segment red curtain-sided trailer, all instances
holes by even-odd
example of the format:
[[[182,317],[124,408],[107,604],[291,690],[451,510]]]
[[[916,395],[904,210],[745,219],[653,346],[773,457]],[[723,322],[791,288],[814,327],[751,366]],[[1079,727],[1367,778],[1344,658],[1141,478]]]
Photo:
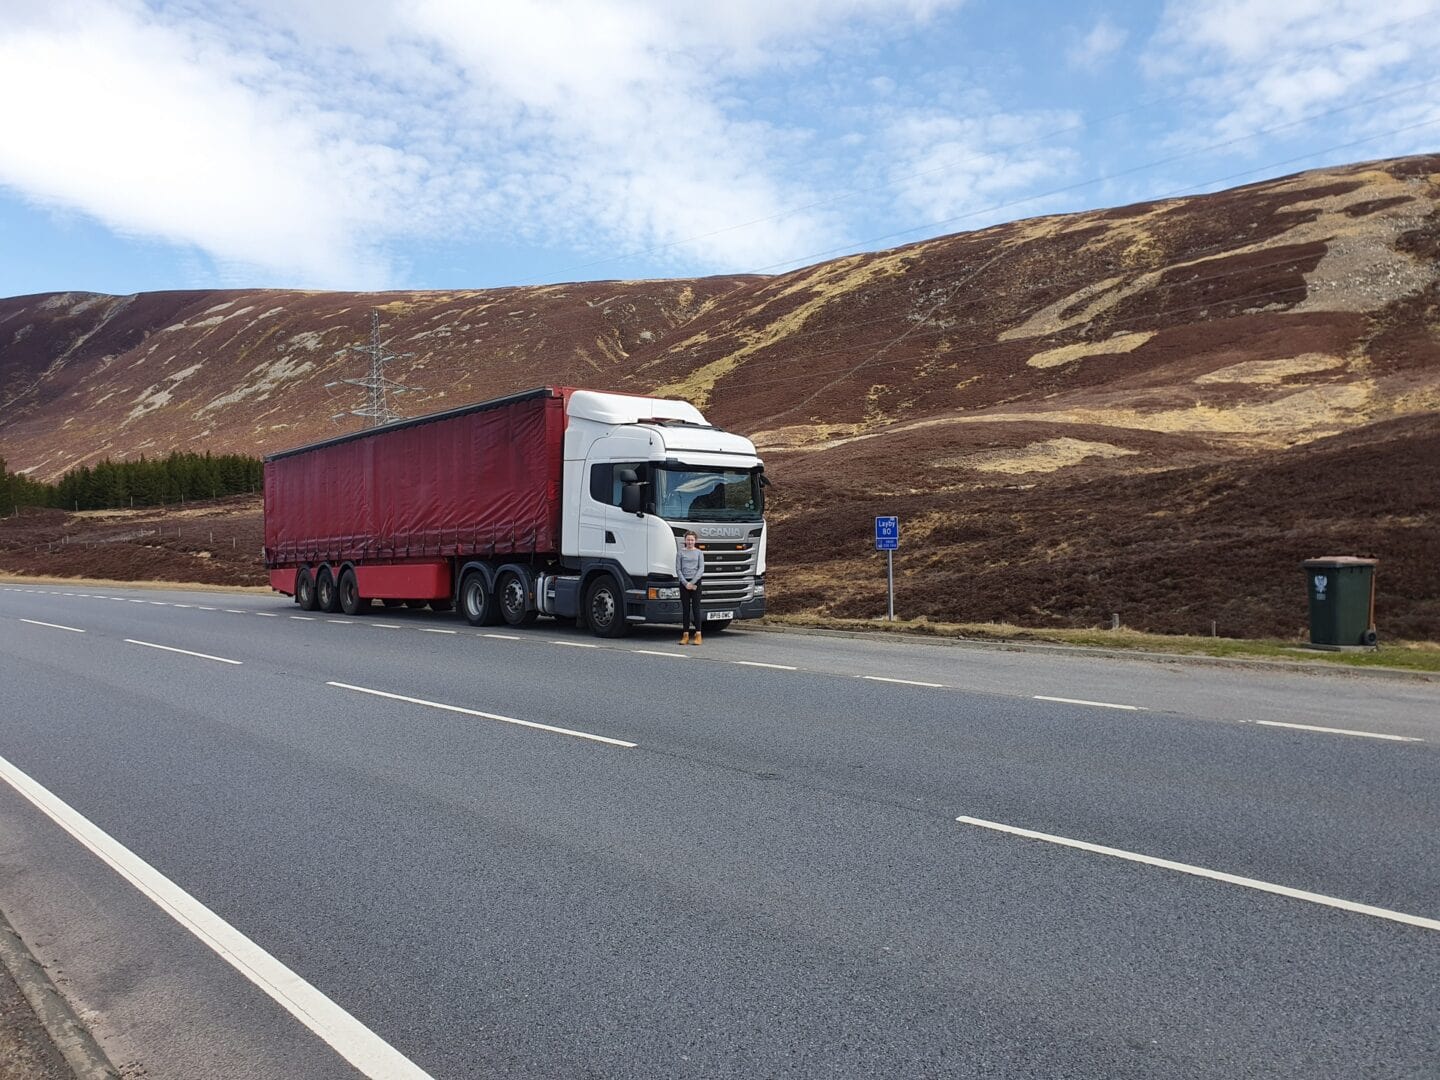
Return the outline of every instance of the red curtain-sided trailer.
[[[447,601],[466,558],[527,560],[559,553],[563,449],[568,389],[546,388],[397,423],[268,456],[264,464],[264,555],[273,588],[293,596],[302,571],[317,581],[327,573],[333,585],[348,570],[364,598]]]

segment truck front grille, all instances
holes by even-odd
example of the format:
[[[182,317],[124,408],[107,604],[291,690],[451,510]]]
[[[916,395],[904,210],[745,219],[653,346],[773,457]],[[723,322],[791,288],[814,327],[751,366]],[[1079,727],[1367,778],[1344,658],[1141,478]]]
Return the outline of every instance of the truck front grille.
[[[752,599],[758,541],[752,540],[731,541],[705,540],[697,545],[705,554],[705,571],[703,581],[703,603],[708,604],[738,603]]]

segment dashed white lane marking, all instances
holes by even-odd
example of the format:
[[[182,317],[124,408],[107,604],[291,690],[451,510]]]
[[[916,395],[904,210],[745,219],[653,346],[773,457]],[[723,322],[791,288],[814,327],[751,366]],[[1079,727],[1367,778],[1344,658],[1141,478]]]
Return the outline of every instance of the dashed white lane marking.
[[[955,818],[958,822],[1000,832],[1166,869],[1322,905],[1433,930],[1440,930],[1440,920],[1413,915],[1275,884],[1192,865],[1135,853],[976,818],[962,816]]]
[[[626,748],[635,748],[635,743],[593,734],[476,710],[338,682],[332,681],[326,685],[366,694],[447,711],[545,731]]]
[[[208,611],[212,612],[218,610],[214,608],[202,605],[197,605],[197,610]]]
[[[1249,723],[1258,725],[1316,732],[1403,742],[1425,742],[1422,738],[1401,736],[1345,729],[1338,729],[1318,726],[1274,721],[1242,720],[1241,723]]]
[[[174,603],[172,606],[179,608],[192,608],[194,605],[178,603]]]
[[[790,671],[798,670],[793,666],[751,661],[731,661],[737,665]]]
[[[569,647],[595,649],[601,646],[589,643],[552,640],[551,644]]]
[[[294,620],[303,621],[317,621],[316,617],[295,615],[290,615],[289,618]]]
[[[933,688],[943,688],[944,684],[903,679],[867,675],[859,677],[865,680]]]
[[[420,631],[437,634],[455,635],[459,633],[459,631],[447,629],[435,628],[426,628],[422,627]]]
[[[148,601],[144,601],[154,606],[170,606],[170,604],[166,602]]]
[[[324,620],[328,622],[328,623],[344,625],[349,625],[353,624],[353,620],[341,619],[336,619],[335,618]]]
[[[479,636],[492,639],[503,640],[513,640],[515,641],[522,640],[520,636],[490,633],[486,633]]]
[[[262,612],[253,612],[253,614],[258,615],[262,617],[280,617],[278,613]]]
[[[124,639],[126,643],[134,644],[160,650],[233,665],[242,665],[242,661],[220,657],[158,644],[132,639]]]
[[[632,649],[631,652],[636,654],[662,656],[675,658],[690,659],[690,654],[654,650],[638,649]]]
[[[248,613],[239,609],[222,609],[225,613],[242,614]]]
[[[391,629],[399,629],[404,628],[398,624],[393,624],[371,623],[370,625],[376,628]]]
[[[130,598],[129,602],[140,604],[144,604],[149,602],[141,599]]]
[[[348,1012],[200,902],[4,758],[0,756],[0,777],[65,831],[286,1010],[371,1080],[430,1080],[429,1076]]]
[[[1038,700],[1095,707],[1131,711],[1149,711],[1142,707],[1131,705],[1076,699],[1038,695],[1033,695],[1034,699]]]
[[[85,630],[68,626],[35,620],[27,619],[19,619],[20,622],[28,624],[80,633],[85,633]]]

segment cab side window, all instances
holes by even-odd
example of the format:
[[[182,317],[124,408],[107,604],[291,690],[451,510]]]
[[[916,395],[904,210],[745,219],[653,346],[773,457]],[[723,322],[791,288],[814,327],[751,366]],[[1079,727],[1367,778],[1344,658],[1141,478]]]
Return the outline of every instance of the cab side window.
[[[619,507],[621,503],[621,494],[623,483],[619,475],[627,469],[634,470],[640,482],[645,483],[648,479],[648,471],[644,462],[634,463],[604,463],[592,465],[590,475],[590,496],[596,501],[603,504]]]

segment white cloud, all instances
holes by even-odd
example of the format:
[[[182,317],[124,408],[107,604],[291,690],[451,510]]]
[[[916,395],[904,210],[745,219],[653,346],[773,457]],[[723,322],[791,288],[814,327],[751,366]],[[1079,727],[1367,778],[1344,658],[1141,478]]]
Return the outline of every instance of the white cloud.
[[[1056,111],[1019,114],[987,113],[977,108],[970,115],[919,110],[894,117],[888,131],[889,174],[903,208],[937,224],[967,218],[962,227],[975,228],[1015,217],[1015,213],[996,209],[1041,184],[1050,184],[1074,171],[1079,156],[1065,144],[1052,141],[1058,133],[1072,133],[1079,125],[1078,114]],[[1042,202],[1026,202],[1025,215],[1040,212],[1046,205]]]
[[[1155,78],[1185,89],[1193,119],[1188,131],[1175,141],[1194,144],[1239,138],[1327,112],[1323,126],[1337,144],[1358,133],[1391,129],[1419,102],[1440,103],[1436,85],[1419,86],[1408,99],[1402,96],[1364,108],[1347,108],[1399,89],[1435,79],[1433,56],[1440,43],[1440,0],[1395,0],[1383,6],[1368,0],[1291,0],[1283,5],[1264,0],[1171,0],[1143,60],[1146,70]],[[1407,146],[1412,151],[1426,144],[1423,132]]]
[[[0,32],[0,97],[40,106],[10,110],[0,152],[0,183],[36,202],[88,214],[116,231],[199,249],[220,267],[250,267],[283,283],[367,288],[395,283],[384,254],[391,241],[420,237],[505,243],[523,239],[597,254],[657,247],[714,269],[745,269],[824,244],[832,226],[821,211],[785,212],[815,199],[796,149],[806,133],[749,112],[745,80],[822,61],[830,50],[857,47],[868,33],[898,33],[963,0],[732,0],[724,4],[654,0],[516,0],[479,6],[466,0],[69,0],[10,0]]]
[[[1071,66],[1090,72],[1096,72],[1126,44],[1129,34],[1126,29],[1118,27],[1107,18],[1101,18],[1067,53],[1067,59]]]

